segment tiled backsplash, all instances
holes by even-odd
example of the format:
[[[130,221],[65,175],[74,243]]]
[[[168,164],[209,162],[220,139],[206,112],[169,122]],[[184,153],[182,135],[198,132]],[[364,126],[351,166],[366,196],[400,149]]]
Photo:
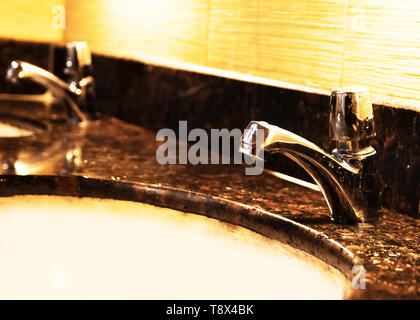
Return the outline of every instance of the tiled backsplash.
[[[93,60],[95,72],[97,95],[97,108],[101,113],[111,115],[132,123],[155,130],[166,128],[178,129],[178,120],[187,120],[189,128],[245,128],[250,120],[264,120],[298,134],[328,150],[332,148],[328,133],[329,97],[194,73],[147,65],[137,62],[122,60],[94,55]],[[378,169],[383,189],[383,207],[393,208],[414,217],[419,217],[419,183],[419,112],[376,105],[374,109],[377,136],[373,144],[378,152]],[[63,48],[51,50],[49,45],[43,44],[20,43],[0,40],[0,73],[4,73],[11,59],[20,59],[28,61],[45,68],[53,64],[53,57],[51,53],[55,51],[55,61],[62,62]],[[301,176],[306,176],[304,172],[289,160],[276,161],[276,169],[283,172]],[[4,82],[4,78],[0,76],[0,92],[17,90]],[[34,89],[29,84],[19,92]],[[269,166],[274,164],[269,158]]]

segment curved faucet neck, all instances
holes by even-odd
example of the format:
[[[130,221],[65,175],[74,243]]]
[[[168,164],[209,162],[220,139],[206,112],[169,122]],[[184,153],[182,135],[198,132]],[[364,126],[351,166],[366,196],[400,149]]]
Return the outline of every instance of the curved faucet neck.
[[[26,79],[33,81],[41,85],[54,96],[67,102],[70,108],[68,113],[70,117],[77,120],[80,126],[86,126],[87,122],[87,118],[80,110],[77,103],[75,102],[75,98],[80,95],[80,89],[75,86],[68,85],[68,84],[53,74],[43,69],[29,63],[17,60],[11,62],[11,64],[7,71],[6,79],[13,83],[17,83],[21,80]]]

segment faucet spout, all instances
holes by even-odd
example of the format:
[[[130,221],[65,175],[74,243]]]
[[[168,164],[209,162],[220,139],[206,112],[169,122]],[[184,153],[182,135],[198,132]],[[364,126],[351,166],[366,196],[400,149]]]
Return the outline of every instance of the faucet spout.
[[[338,224],[353,224],[363,222],[373,222],[377,220],[380,209],[379,192],[374,161],[376,152],[366,141],[349,141],[346,146],[357,145],[357,148],[335,149],[331,155],[316,145],[300,136],[286,130],[262,121],[251,121],[242,138],[240,152],[256,157],[262,152],[280,153],[291,159],[304,169],[315,181],[326,199],[333,221]],[[264,133],[263,139],[257,139],[257,134]]]
[[[68,113],[70,118],[76,120],[81,127],[85,127],[87,123],[87,118],[80,110],[74,99],[80,94],[80,89],[74,86],[69,85],[65,82],[53,74],[43,69],[29,63],[17,60],[13,60],[7,70],[6,77],[7,80],[13,83],[18,83],[20,80],[27,79],[38,83],[50,91],[53,96],[66,102],[68,106]]]

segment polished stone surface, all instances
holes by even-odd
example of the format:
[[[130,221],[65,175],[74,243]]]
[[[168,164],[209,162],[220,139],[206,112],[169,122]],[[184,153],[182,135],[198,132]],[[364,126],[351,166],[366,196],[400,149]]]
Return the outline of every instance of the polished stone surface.
[[[210,208],[216,212],[232,212],[237,219],[246,215],[250,227],[255,226],[254,218],[262,212],[243,207],[243,204],[262,209],[310,227],[314,232],[303,232],[301,228],[285,220],[272,236],[309,252],[334,265],[351,278],[351,265],[360,262],[367,270],[367,290],[355,290],[349,294],[349,298],[420,298],[420,275],[419,220],[414,218],[419,216],[419,113],[382,106],[374,106],[377,137],[374,144],[377,149],[385,210],[380,222],[373,226],[338,226],[331,223],[327,206],[321,194],[283,181],[265,173],[260,176],[245,176],[243,165],[174,165],[160,166],[154,157],[157,144],[153,132],[164,127],[177,129],[179,120],[188,120],[189,128],[244,128],[250,120],[265,120],[301,135],[329,151],[332,147],[328,139],[328,97],[158,67],[100,56],[93,56],[97,83],[98,111],[105,115],[111,115],[140,126],[135,126],[110,118],[91,122],[86,133],[67,125],[52,126],[49,131],[34,139],[0,139],[0,147],[4,173],[33,174],[37,176],[2,176],[0,188],[2,196],[21,192],[47,194],[87,195],[118,198],[171,206],[179,200],[175,209],[185,209],[202,214],[208,212]],[[62,48],[55,49],[45,44],[18,43],[2,40],[0,44],[0,73],[4,72],[11,59],[19,58],[53,70],[52,52],[56,51],[56,62],[62,57]],[[307,178],[304,172],[289,161],[269,159],[267,165],[282,172]],[[16,93],[41,93],[40,88],[28,82],[19,87],[8,84],[0,76],[0,91]],[[27,108],[0,101],[0,114]],[[337,241],[353,253],[345,257],[328,239]],[[39,106],[27,104],[32,109],[31,120],[39,119],[37,112]],[[323,235],[318,242],[311,242],[317,231]],[[22,160],[13,168],[16,159]],[[96,178],[101,180],[90,180],[82,177]],[[292,233],[290,239],[283,236]],[[45,128],[45,121],[39,127]],[[264,219],[259,226],[264,227]],[[222,199],[236,202],[223,202]]]
[[[245,176],[243,165],[161,165],[156,162],[155,152],[158,145],[153,132],[112,118],[105,118],[90,123],[85,137],[57,130],[61,134],[50,138],[61,141],[69,134],[79,148],[63,144],[56,152],[62,153],[55,165],[51,164],[41,172],[47,176],[32,175],[26,176],[6,175],[1,179],[0,194],[4,196],[16,194],[46,194],[90,196],[139,201],[207,215],[250,228],[304,250],[339,268],[350,280],[352,276],[352,266],[362,264],[366,269],[367,290],[351,290],[347,298],[420,298],[419,229],[419,220],[403,215],[391,210],[386,210],[379,223],[374,225],[338,226],[331,222],[327,205],[320,193],[286,182],[267,174],[259,176]],[[68,159],[69,149],[73,158],[73,167],[62,159]],[[274,222],[266,211],[280,216]],[[33,157],[38,156],[34,149]],[[311,228],[306,230],[302,224]]]

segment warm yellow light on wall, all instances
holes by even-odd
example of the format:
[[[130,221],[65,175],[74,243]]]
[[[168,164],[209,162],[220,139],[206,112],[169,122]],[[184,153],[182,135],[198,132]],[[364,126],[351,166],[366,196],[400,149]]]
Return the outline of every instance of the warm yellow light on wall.
[[[67,40],[80,39],[81,34],[84,40],[88,41],[93,51],[97,51],[108,54],[138,59],[141,56],[152,55],[158,57],[163,57],[185,62],[203,64],[206,56],[206,25],[202,18],[206,16],[208,0],[156,0],[152,1],[142,0],[133,1],[129,0],[114,1],[110,0],[94,0],[88,1],[72,0],[67,2],[68,23],[71,27],[66,32]]]
[[[65,16],[65,4],[66,0],[44,0],[40,1],[28,0],[11,1],[3,0],[0,3],[0,11],[2,15],[0,25],[0,36],[4,38],[8,38],[31,41],[60,42],[64,40],[64,31],[66,27]]]
[[[348,85],[366,85],[374,95],[374,102],[409,108],[420,109],[420,30],[420,2],[415,0],[388,1],[376,0],[269,0],[265,1],[245,0],[187,0],[127,1],[95,0],[91,1],[69,0],[68,5],[68,19],[71,26],[65,34],[70,41],[82,38],[90,42],[94,51],[116,56],[131,58],[149,63],[196,71],[239,79],[323,94],[328,94],[332,87]]]
[[[270,0],[261,1],[247,0],[86,0],[23,0],[18,2],[0,1],[0,10],[4,13],[0,27],[0,36],[25,40],[46,41],[63,41],[84,40],[89,42],[93,52],[151,63],[238,79],[322,94],[328,94],[331,88],[339,86],[356,85],[368,86],[373,94],[373,102],[377,103],[420,110],[420,0],[385,1],[381,0]],[[60,8],[65,5],[65,17],[60,16]]]
[[[382,95],[382,99],[390,101],[394,99],[409,99],[405,101],[400,100],[400,104],[416,106],[420,111],[420,1],[414,0],[386,1],[380,0],[352,0],[348,9],[347,26],[344,47],[343,68],[340,85],[359,84],[369,86],[375,94]]]

